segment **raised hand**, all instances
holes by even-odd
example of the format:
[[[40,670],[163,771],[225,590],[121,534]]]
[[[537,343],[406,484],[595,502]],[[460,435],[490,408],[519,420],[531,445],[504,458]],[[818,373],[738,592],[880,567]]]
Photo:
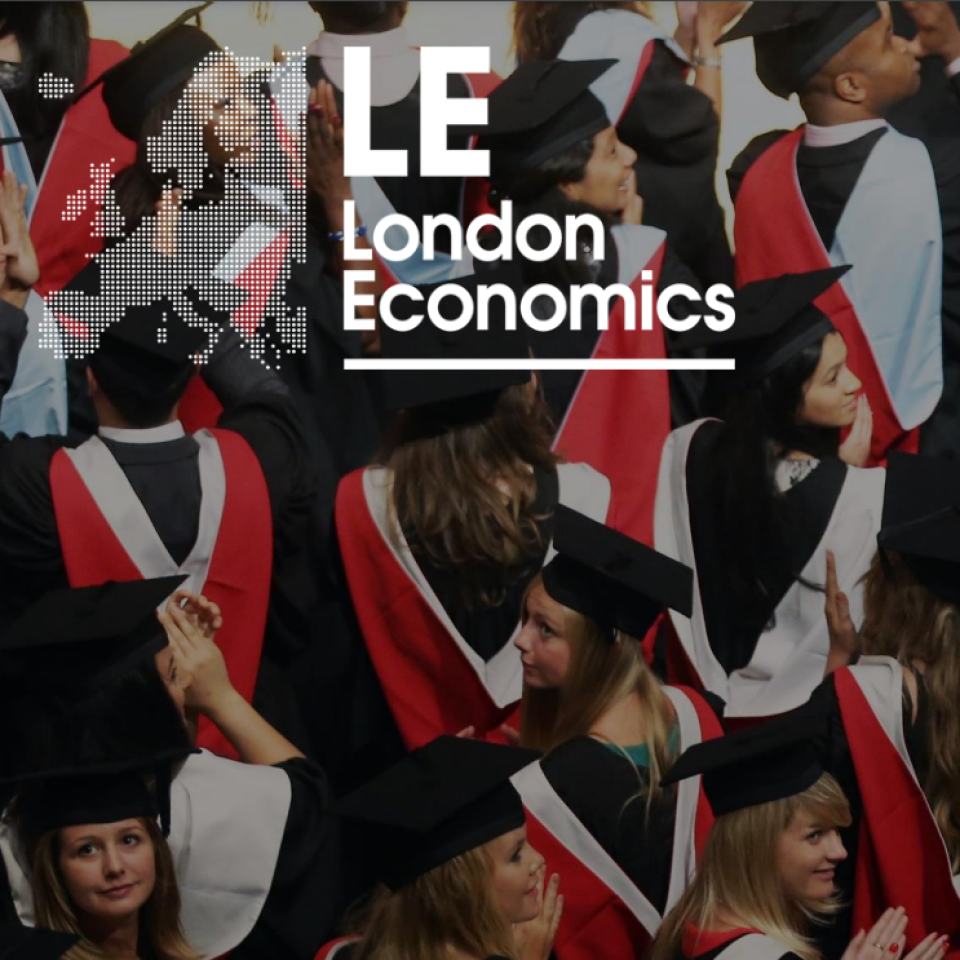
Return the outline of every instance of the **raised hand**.
[[[36,254],[29,231],[25,210],[27,186],[20,186],[14,172],[7,170],[0,179],[0,229],[3,239],[0,254],[4,259],[5,274],[0,291],[0,297],[21,306],[25,303],[30,290],[39,278],[39,268]]]
[[[517,948],[518,960],[549,960],[563,911],[563,896],[559,894],[559,875],[555,873],[545,885],[541,879],[542,891],[542,905],[540,915],[533,920],[513,925],[514,937]]]
[[[328,81],[322,80],[310,91],[306,124],[307,138],[307,187],[323,199],[330,213],[338,213],[337,222],[342,222],[342,203],[352,198],[349,182],[344,173],[344,131],[343,122],[338,113],[333,85]]]
[[[830,642],[829,662],[832,669],[849,664],[860,650],[860,636],[850,615],[849,600],[846,594],[839,589],[836,568],[836,560],[833,551],[827,551],[825,614],[827,619]]]
[[[863,467],[868,462],[871,448],[873,425],[873,415],[866,394],[861,394],[858,398],[855,418],[848,437],[839,448],[839,456],[843,461],[852,466]]]

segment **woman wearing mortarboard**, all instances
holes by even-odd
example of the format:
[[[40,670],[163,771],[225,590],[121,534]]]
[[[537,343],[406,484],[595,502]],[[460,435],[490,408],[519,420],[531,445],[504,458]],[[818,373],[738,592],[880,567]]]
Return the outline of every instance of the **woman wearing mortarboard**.
[[[29,821],[35,785],[55,775],[138,769],[152,780],[153,813],[169,842],[181,894],[181,920],[186,941],[199,956],[272,957],[309,960],[333,930],[344,904],[338,828],[324,812],[331,796],[324,772],[258,715],[234,690],[212,637],[223,621],[218,607],[202,597],[177,591],[157,622],[156,609],[184,579],[172,577],[58,592],[33,607],[3,638],[1,722],[9,732],[0,748],[0,783],[20,786],[18,813]],[[38,922],[42,909],[25,840],[14,821],[7,817],[0,824],[0,847],[11,903],[1,906],[29,924]],[[193,747],[190,731],[198,715],[214,719],[243,762],[229,761]],[[57,791],[47,802],[83,806],[85,791]]]
[[[835,880],[837,868],[848,856],[838,831],[850,823],[850,807],[837,781],[825,771],[802,723],[773,721],[764,726],[698,745],[683,754],[665,779],[668,784],[702,776],[703,788],[716,816],[697,875],[661,929],[653,954],[655,960],[820,960],[821,955],[811,939],[816,927],[828,924],[842,906]],[[842,953],[846,960],[874,960],[904,956],[909,918],[901,908],[891,908],[878,917],[875,913]],[[905,954],[912,960],[942,960],[947,950],[946,939],[932,934]]]
[[[567,216],[590,214],[603,225],[604,257],[600,259],[596,231],[581,229],[577,239],[577,260],[565,260],[563,249],[547,262],[522,261],[524,286],[552,283],[568,303],[567,320],[548,332],[530,332],[534,356],[551,359],[619,359],[662,360],[672,347],[656,319],[651,330],[625,329],[623,298],[583,300],[579,330],[570,322],[570,286],[595,283],[605,287],[617,282],[630,286],[641,315],[644,288],[658,292],[675,283],[686,283],[691,297],[699,297],[696,279],[672,254],[664,232],[641,224],[642,201],[637,194],[634,151],[620,140],[610,118],[614,109],[602,85],[612,61],[560,61],[523,63],[489,98],[489,126],[480,129],[479,146],[491,152],[491,183],[496,200],[513,202],[514,223],[532,214],[547,215],[563,225]],[[683,424],[698,410],[701,383],[696,374],[668,377],[666,370],[544,371],[545,396],[560,428],[554,446],[564,456],[589,463],[611,479],[617,528],[644,542],[651,540],[656,458],[674,419]],[[541,320],[552,318],[558,306],[544,296],[532,302],[533,313]],[[688,316],[687,295],[673,299],[670,311],[675,318]],[[548,245],[543,231],[530,230],[530,243],[537,250]]]
[[[72,95],[127,54],[117,42],[89,38],[87,14],[83,3],[40,2],[27,4],[3,3],[0,10],[0,135],[4,138],[2,166],[26,188],[25,208],[40,264],[40,277],[28,300],[29,338],[21,353],[17,376],[3,406],[0,431],[10,436],[23,431],[33,436],[67,433],[69,424],[66,376],[62,357],[40,347],[43,301],[70,281],[102,247],[102,232],[98,229],[97,207],[108,177],[133,159],[133,146],[112,124],[99,91],[76,102]]]
[[[320,960],[548,960],[566,899],[558,893],[560,878],[545,871],[543,859],[528,838],[524,806],[512,781],[539,756],[534,751],[447,736],[435,739],[334,805],[334,812],[369,837],[371,856],[382,884],[359,923],[359,935],[332,942],[317,956]]]
[[[838,882],[851,909],[853,930],[865,924],[884,904],[903,904],[909,916],[908,941],[912,945],[932,931],[950,935],[953,948],[960,945],[960,790],[955,759],[960,741],[956,705],[960,689],[960,648],[957,641],[960,558],[957,549],[960,476],[952,463],[901,454],[891,456],[887,471],[879,549],[863,581],[863,622],[858,636],[854,620],[841,607],[828,607],[833,647],[866,655],[828,677],[799,713],[815,736],[824,765],[838,779],[851,801],[853,821],[848,840],[852,862],[838,870]]]
[[[674,254],[689,267],[705,287],[715,283],[733,283],[732,259],[715,185],[720,126],[720,52],[715,43],[723,27],[742,9],[743,3],[677,4],[678,8],[695,7],[693,22],[683,22],[675,38],[670,38],[651,20],[649,5],[635,2],[520,2],[514,4],[514,41],[519,61],[548,60],[616,59],[617,64],[603,82],[612,90],[620,89],[618,113],[609,113],[621,140],[634,150],[638,192],[644,197],[644,223],[665,230]],[[692,59],[695,85],[686,83]]]
[[[518,628],[523,590],[551,555],[552,515],[558,503],[565,503],[601,521],[607,516],[610,498],[609,482],[586,464],[562,463],[551,449],[552,433],[537,381],[528,370],[385,371],[385,403],[397,416],[377,464],[344,477],[338,492],[336,522],[340,552],[361,631],[399,730],[408,746],[419,746],[439,735],[473,727],[479,737],[492,732],[515,711],[521,696],[521,668],[510,642]],[[530,357],[523,325],[510,329],[500,297],[492,300],[487,331],[472,325],[452,334],[425,322],[405,333],[382,326],[382,347],[385,358],[464,362],[494,356],[516,363]],[[513,273],[501,267],[456,282],[476,307],[480,283],[517,285]],[[398,320],[405,319],[413,301],[397,299],[394,310]],[[440,301],[441,312],[460,302],[448,296]],[[428,298],[436,288],[425,287],[419,293]]]
[[[542,762],[523,771],[514,781],[528,809],[528,830],[550,869],[563,876],[567,904],[554,946],[558,960],[597,956],[644,956],[664,914],[678,901],[696,866],[712,817],[695,781],[676,789],[660,787],[680,750],[721,734],[722,703],[688,689],[662,686],[643,659],[640,640],[667,605],[683,617],[691,612],[693,571],[618,532],[560,506],[555,521],[556,556],[528,588],[524,600],[524,627],[515,641],[523,662],[524,688],[520,744],[547,753]]]
[[[884,471],[859,469],[869,450],[870,408],[858,394],[861,384],[847,364],[846,342],[816,305],[847,268],[835,268],[748,284],[735,295],[736,320],[725,332],[695,331],[689,337],[737,360],[737,380],[724,421],[702,420],[673,432],[664,448],[657,497],[655,541],[657,548],[697,570],[692,618],[672,618],[673,633],[667,649],[668,677],[714,692],[726,702],[726,717],[752,721],[799,706],[835,665],[822,612],[829,550],[834,554],[839,588],[849,596],[854,621],[862,620],[860,581],[873,556],[883,494]],[[841,429],[854,425],[849,439],[841,445]]]

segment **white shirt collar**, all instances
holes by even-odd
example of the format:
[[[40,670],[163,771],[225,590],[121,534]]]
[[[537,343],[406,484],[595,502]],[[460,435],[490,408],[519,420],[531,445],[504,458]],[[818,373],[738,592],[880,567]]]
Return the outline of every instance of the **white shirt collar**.
[[[827,126],[819,126],[807,124],[804,129],[804,145],[811,147],[825,147],[836,146],[852,142],[875,130],[887,127],[888,123],[883,119],[872,119]]]
[[[946,66],[946,74],[949,79],[960,74],[960,57],[959,57]]]
[[[371,48],[371,59],[395,56],[408,51],[411,47],[405,26],[401,26],[394,29],[373,34],[345,35],[324,31],[307,49],[308,55],[329,59],[344,60],[344,49],[349,46],[365,46]]]
[[[137,429],[120,428],[101,426],[97,433],[103,438],[117,442],[133,444],[142,444],[159,443],[178,439],[186,435],[180,420],[176,420],[153,428]]]

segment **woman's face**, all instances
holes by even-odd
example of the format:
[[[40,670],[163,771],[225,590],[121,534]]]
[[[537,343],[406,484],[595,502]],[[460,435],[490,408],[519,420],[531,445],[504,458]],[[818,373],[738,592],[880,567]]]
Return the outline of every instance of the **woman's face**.
[[[562,633],[566,608],[549,597],[542,585],[538,584],[527,595],[524,613],[524,623],[513,643],[521,653],[524,685],[536,689],[554,689],[562,686],[569,668],[571,657],[571,646]]]
[[[813,821],[808,815],[801,813],[795,816],[780,838],[777,850],[778,869],[786,896],[794,901],[812,904],[826,900],[835,893],[834,877],[836,864],[848,857],[837,828],[824,828]]]
[[[798,419],[802,423],[820,427],[839,428],[851,425],[856,415],[857,403],[857,392],[862,386],[861,382],[846,365],[847,349],[841,335],[835,331],[824,338],[820,360],[814,373],[804,387],[802,408]]]
[[[151,896],[156,882],[156,866],[154,845],[142,821],[138,819],[129,819],[115,823],[72,826],[61,829],[59,867],[67,891],[81,916],[99,919],[121,920],[136,913]]]
[[[190,683],[190,679],[177,664],[174,658],[172,646],[169,645],[155,655],[155,662],[157,670],[171,698],[174,702],[181,716],[186,719],[185,708],[186,690]]]
[[[619,140],[615,128],[611,126],[594,135],[593,152],[586,166],[585,175],[581,181],[561,185],[561,189],[568,199],[580,202],[606,213],[617,214],[623,211],[627,203],[635,176],[633,165],[637,159],[637,153]]]
[[[258,144],[258,122],[257,109],[244,91],[243,78],[235,60],[224,53],[214,63],[197,73],[189,88],[190,106],[195,118],[203,129],[203,146],[211,161],[220,164],[231,162],[244,163],[252,161]]]
[[[525,825],[486,843],[486,849],[493,862],[492,883],[495,898],[505,918],[511,923],[520,923],[535,919],[541,912],[545,859],[528,843]]]

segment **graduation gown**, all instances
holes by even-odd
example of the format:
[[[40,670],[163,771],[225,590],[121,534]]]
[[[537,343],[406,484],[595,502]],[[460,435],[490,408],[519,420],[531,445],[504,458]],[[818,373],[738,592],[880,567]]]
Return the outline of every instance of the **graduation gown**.
[[[172,780],[170,845],[181,898],[181,920],[187,941],[205,959],[231,954],[235,958],[277,957],[281,960],[309,960],[334,930],[344,905],[339,895],[338,872],[341,855],[339,825],[323,811],[331,797],[322,769],[305,759],[292,759],[273,767],[240,764],[203,751],[190,757]],[[34,924],[34,909],[25,852],[8,820],[0,821],[0,853],[16,917],[27,926]]]
[[[688,619],[671,611],[667,658],[669,679],[715,693],[727,702],[725,717],[756,719],[783,712],[803,703],[822,680],[830,645],[821,592],[794,580],[778,583],[774,603],[761,609],[740,609],[731,597],[716,565],[725,562],[725,551],[714,521],[720,508],[714,498],[706,462],[721,425],[716,421],[699,421],[672,433],[663,451],[656,504],[655,545],[658,550],[695,568],[693,616]],[[880,526],[885,471],[851,468],[836,459],[823,460],[808,477],[786,492],[789,529],[796,531],[784,548],[790,551],[792,565],[809,584],[824,584],[827,549],[836,553],[839,586],[850,599],[851,616],[858,625],[863,620],[861,577],[867,572],[876,548],[876,536]]]
[[[889,449],[906,449],[936,456],[960,456],[960,441],[954,428],[960,407],[960,139],[939,138],[925,144],[885,127],[843,145],[814,148],[802,143],[802,128],[785,135],[779,132],[758,137],[736,159],[728,175],[736,206],[737,278],[741,283],[787,272],[799,272],[846,262],[855,268],[817,301],[845,337],[851,368],[863,382],[874,412],[873,462],[882,462]]]
[[[618,64],[596,83],[597,93],[607,106],[621,140],[636,151],[637,192],[644,198],[644,224],[666,231],[672,250],[705,287],[717,283],[733,284],[733,265],[722,212],[716,193],[715,180],[719,146],[719,118],[710,98],[686,82],[687,58],[680,46],[652,21],[631,11],[611,10],[584,13],[583,8],[561,9],[556,13],[558,33],[567,37],[559,57],[568,60],[616,58]]]
[[[398,728],[409,750],[414,749],[445,733],[454,734],[471,724],[481,738],[509,719],[517,726],[516,713],[522,690],[522,671],[519,657],[511,642],[519,629],[519,602],[512,623],[491,657],[480,656],[457,628],[453,617],[441,602],[403,535],[391,520],[392,475],[385,468],[367,468],[344,477],[337,494],[336,525],[341,556],[353,603],[365,643]],[[557,500],[601,522],[606,518],[611,497],[608,480],[584,464],[560,464]],[[548,563],[555,554],[551,544],[543,561]],[[451,593],[446,601],[452,606],[456,596]]]
[[[902,666],[889,657],[863,657],[856,665],[840,670],[826,680],[799,714],[807,711],[824,767],[839,781],[852,805],[853,823],[844,837],[849,859],[838,865],[837,881],[850,908],[831,929],[817,932],[828,957],[840,956],[853,931],[870,925],[889,904],[904,905],[908,915],[907,951],[933,931],[951,936],[951,950],[960,950],[960,877],[954,876],[942,835],[920,785],[929,752],[929,711],[923,679],[918,676],[917,718],[913,722],[913,706],[905,691]]]
[[[210,567],[221,569],[217,581],[229,633],[230,610],[251,599],[235,593],[237,583],[248,583],[254,595],[260,594],[258,621],[262,625],[272,559],[274,607],[267,622],[268,636],[297,628],[300,553],[314,490],[313,474],[297,419],[285,390],[274,376],[244,354],[236,334],[226,340],[220,356],[204,368],[204,375],[224,401],[220,439],[185,436],[152,444],[96,439],[69,454],[84,461],[92,453],[106,464],[107,474],[95,466],[81,471],[95,487],[108,484],[91,498],[91,488],[72,477],[62,438],[0,440],[0,565],[4,614],[8,621],[49,590],[76,582],[98,582],[106,578],[126,579],[173,567],[193,575],[195,587],[206,584]],[[247,639],[240,645],[242,670],[235,678],[251,697],[263,634],[242,616],[234,618],[235,628]],[[110,555],[84,549],[84,535],[90,524],[99,524]],[[229,446],[227,468],[238,476],[241,484],[224,485],[225,470],[217,465],[217,450]],[[58,497],[53,471],[69,476]],[[72,509],[71,505],[97,501],[100,510]],[[212,728],[207,734],[220,750],[228,748]],[[240,523],[230,527],[229,517],[235,513]],[[259,532],[261,547],[253,546]]]
[[[512,779],[525,804],[529,842],[546,858],[548,876],[555,871],[563,877],[565,908],[553,949],[557,960],[583,960],[603,956],[641,956],[647,950],[666,912],[674,906],[692,877],[713,819],[697,778],[659,797],[646,817],[646,800],[637,798],[643,775],[630,760],[589,736],[581,736],[559,746],[543,760],[524,769]],[[692,690],[668,687],[664,690],[676,710],[679,729],[679,751],[723,733],[712,706]]]
[[[11,436],[22,431],[33,436],[67,433],[68,413],[64,361],[51,350],[40,348],[44,300],[64,286],[103,245],[97,208],[112,174],[133,161],[136,145],[113,128],[102,97],[102,88],[97,88],[66,111],[41,173],[35,175],[24,143],[6,145],[2,149],[2,166],[15,172],[21,185],[28,186],[26,210],[41,275],[25,307],[30,318],[29,334],[14,383],[8,391],[0,413],[0,432]],[[87,75],[84,83],[88,83],[129,53],[117,42],[94,39],[90,41]],[[9,105],[0,94],[0,128],[4,137],[21,135]]]

